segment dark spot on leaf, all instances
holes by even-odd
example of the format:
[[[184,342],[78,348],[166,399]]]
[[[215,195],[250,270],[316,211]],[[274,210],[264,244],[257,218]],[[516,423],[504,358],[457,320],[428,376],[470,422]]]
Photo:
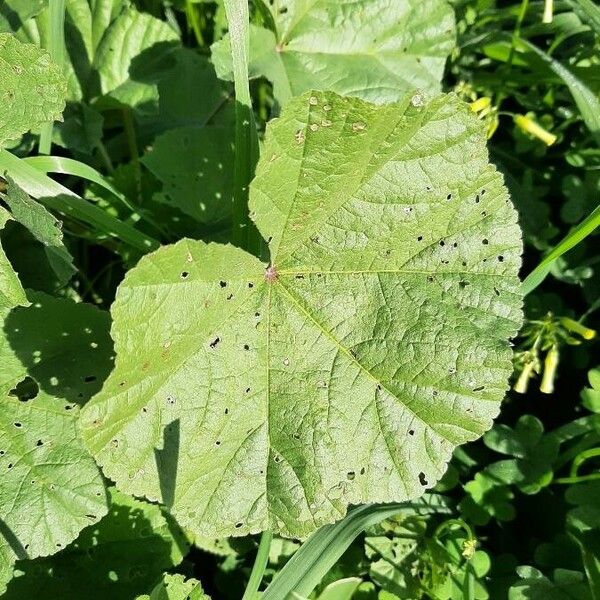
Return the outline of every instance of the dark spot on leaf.
[[[364,467],[363,466],[360,470],[360,474],[363,475],[364,475],[366,471]]]
[[[497,257],[499,262],[503,262],[504,260],[504,256],[500,255]]]
[[[22,427],[22,423],[18,422],[14,422],[14,426],[18,428],[21,428]]]
[[[233,293],[232,293],[228,295],[226,299],[226,300],[230,300],[234,297]]]
[[[214,349],[219,343],[220,342],[220,338],[218,337],[216,337],[214,341],[210,343],[210,347]]]
[[[221,445],[221,441],[220,440],[216,440],[215,443],[216,446],[220,446]]]
[[[476,387],[478,388],[473,388],[472,392],[477,392],[481,391],[485,389],[485,386],[481,385],[483,386]]]
[[[440,240],[439,243],[439,244],[441,247],[445,246],[445,242],[444,240]]]
[[[499,296],[500,296],[500,294],[499,290],[495,287],[493,289],[496,295]]]
[[[447,200],[451,200],[452,199],[452,195],[453,194],[449,193],[446,198]]]
[[[480,201],[480,197],[478,193],[475,198],[475,203],[479,203]]]
[[[421,485],[426,486],[428,485],[428,482],[423,472],[420,472],[418,478],[419,476],[419,481]]]
[[[93,375],[89,375],[84,377],[84,382],[86,383],[90,383],[96,380],[97,378],[97,377]]]
[[[489,244],[489,240],[486,238],[485,237],[482,241],[483,246],[484,245],[488,245]]]
[[[254,287],[254,286],[253,282],[248,282],[248,288],[250,288],[250,289]]]
[[[468,285],[470,284],[468,283],[470,282],[462,280],[464,281],[459,281],[459,287],[463,289]]]
[[[423,240],[423,236],[421,235],[420,234],[417,238],[417,241],[421,241]]]
[[[248,351],[250,348],[248,344],[246,344],[242,347],[244,347],[244,350]]]
[[[354,471],[350,471],[346,473],[347,479],[351,481],[355,479],[355,473]]]
[[[188,277],[189,273],[190,272],[184,271],[182,271],[180,275],[182,279],[184,279]]]
[[[227,286],[227,282],[221,280],[219,283],[219,284],[221,288],[225,288]]]
[[[243,525],[243,523],[241,522],[239,522],[235,524],[235,528],[241,528]]]
[[[409,435],[413,436],[415,432],[413,429],[410,429],[408,432]]]
[[[229,414],[229,409],[227,408],[224,409],[224,414],[227,415]]]
[[[37,439],[36,445],[39,447],[43,445],[43,442],[40,438],[38,441]]]

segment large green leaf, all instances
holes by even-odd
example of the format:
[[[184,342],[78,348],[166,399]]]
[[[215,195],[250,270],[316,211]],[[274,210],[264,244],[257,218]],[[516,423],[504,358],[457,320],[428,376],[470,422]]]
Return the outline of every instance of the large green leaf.
[[[38,597],[71,600],[131,600],[152,587],[160,578],[163,571],[179,564],[189,548],[189,543],[180,529],[159,507],[129,497],[110,487],[109,492],[110,504],[108,513],[99,523],[84,530],[72,545],[50,558],[16,563],[16,576],[9,585],[3,600],[24,600]]]
[[[0,562],[5,568],[16,560],[53,554],[74,540],[83,528],[97,521],[107,512],[105,492],[101,474],[78,437],[76,423],[78,408],[42,393],[32,400],[23,402],[14,397],[3,395],[0,399],[0,470],[2,477],[0,488]]]
[[[167,54],[174,46],[179,45],[179,38],[176,32],[166,23],[147,14],[139,12],[133,8],[126,8],[109,27],[98,46],[94,59],[94,64],[98,74],[101,93],[110,96],[125,105],[143,107],[144,103],[158,103],[156,84]]]
[[[255,26],[251,27],[250,46],[250,76],[267,76],[274,84],[275,97],[284,105],[291,97],[311,89],[332,90],[343,95],[358,96],[376,103],[394,102],[413,88],[438,92],[446,60],[455,43],[454,10],[443,0],[280,0],[272,9],[277,33]],[[229,36],[213,46],[213,59],[218,76],[232,80],[233,74]]]
[[[65,58],[64,67],[68,82],[68,99],[73,101],[88,100],[104,95],[117,103],[135,107],[143,111],[155,111],[158,104],[156,82],[173,47],[178,45],[178,35],[167,23],[148,14],[140,12],[123,0],[66,0],[65,37],[68,54]],[[49,17],[47,9],[39,15],[26,31],[19,33],[21,37],[35,43],[45,45],[49,36]]]
[[[231,213],[233,154],[233,137],[231,128],[211,127],[204,127],[195,129],[187,128],[171,129],[157,138],[151,150],[145,155],[143,162],[154,175],[163,182],[163,191],[172,204],[201,223],[215,223],[230,217]]]
[[[290,536],[302,536],[344,515],[348,504],[400,501],[418,497],[442,475],[455,446],[478,437],[492,425],[512,370],[509,342],[521,323],[521,295],[517,272],[520,264],[521,238],[516,215],[500,176],[488,160],[482,123],[452,94],[427,102],[418,94],[382,107],[317,91],[293,100],[280,118],[269,125],[249,205],[261,234],[270,242],[271,267],[235,247],[185,240],[144,257],[122,282],[112,309],[117,365],[102,390],[85,408],[81,424],[88,445],[107,475],[124,491],[167,503],[180,523],[207,537],[242,535],[268,528]]]
[[[12,34],[0,33],[0,91],[2,102],[2,109],[0,113],[0,145],[9,140],[17,138],[27,131],[39,128],[43,123],[59,120],[65,103],[66,83],[58,67],[51,63],[48,53],[30,44],[22,44]]]
[[[203,591],[201,583],[194,579],[185,579],[183,575],[175,574],[165,574],[163,581],[156,586],[152,591],[150,595],[139,596],[137,600],[211,600]]]
[[[0,244],[0,309],[12,308],[16,306],[26,306],[28,303],[26,296],[20,281],[5,253]],[[0,232],[11,218],[10,213],[0,205]]]
[[[0,393],[7,393],[28,374],[44,392],[67,401],[82,404],[98,391],[112,367],[112,341],[109,335],[110,318],[108,314],[92,305],[61,298],[55,298],[42,293],[30,292],[31,306],[14,310],[0,321]]]

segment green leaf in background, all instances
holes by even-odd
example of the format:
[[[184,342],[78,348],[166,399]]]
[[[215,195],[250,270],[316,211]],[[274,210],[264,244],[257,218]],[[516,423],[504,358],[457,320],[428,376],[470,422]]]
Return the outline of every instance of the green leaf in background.
[[[595,480],[581,483],[569,487],[565,496],[567,501],[574,506],[567,514],[567,531],[579,546],[586,573],[595,599],[600,588],[600,506],[598,502],[600,491],[600,481]]]
[[[158,103],[156,84],[162,71],[167,67],[171,51],[180,44],[177,34],[167,23],[146,13],[140,12],[124,0],[66,0],[65,39],[68,54],[65,58],[64,69],[68,82],[68,99],[72,101],[89,101],[99,96],[109,96],[108,106],[126,105],[143,113],[156,111]],[[49,37],[49,11],[45,9],[25,31],[19,33],[20,37],[37,44],[45,45]]]
[[[130,600],[152,588],[165,570],[178,565],[189,549],[189,543],[174,521],[158,507],[132,498],[110,487],[109,492],[110,503],[108,514],[97,524],[87,528],[71,546],[50,558],[17,563],[16,576],[10,583],[3,600],[21,600],[35,597],[100,600]]]
[[[93,63],[99,79],[100,91],[103,95],[108,95],[122,104],[131,107],[138,107],[144,111],[149,111],[145,104],[153,105],[158,102],[156,85],[160,71],[166,67],[165,60],[174,47],[179,46],[179,38],[176,32],[166,23],[147,14],[139,12],[133,8],[125,8],[109,26],[97,47]]]
[[[63,243],[62,224],[40,204],[31,198],[21,189],[16,185],[9,175],[5,175],[8,184],[5,194],[0,193],[0,197],[10,209],[12,218],[26,228],[37,241],[41,243],[44,247],[49,265],[55,272],[59,280],[66,281],[71,277],[76,270],[73,264],[73,258]]]
[[[43,10],[48,3],[48,0],[3,0],[2,5],[2,10],[0,10],[0,32],[4,32],[8,33],[19,30],[25,22]]]
[[[339,580],[328,585],[318,596],[318,600],[351,600],[354,593],[360,584],[362,580],[356,577],[351,577]]]
[[[185,579],[183,575],[175,574],[165,574],[162,582],[156,585],[150,595],[139,596],[136,600],[211,600],[204,592],[201,583],[195,579]]]
[[[61,222],[55,218],[40,204],[28,196],[22,189],[17,186],[11,178],[7,174],[6,178],[8,183],[6,193],[0,195],[11,211],[11,216],[29,230],[38,241],[47,246],[64,248],[62,239]]]
[[[231,128],[215,127],[204,127],[196,129],[186,128],[171,129],[156,139],[151,150],[143,157],[143,163],[163,184],[163,191],[172,204],[202,224],[217,223],[231,217],[231,199],[233,191],[233,132]]]
[[[75,302],[69,299],[57,298],[41,293],[30,292],[31,307],[14,309],[0,324],[0,359],[2,363],[0,370],[0,391],[9,391],[27,375],[34,379],[41,389],[46,393],[69,402],[83,404],[98,391],[112,367],[112,341],[109,334],[110,322],[109,314],[90,304]]]
[[[265,76],[273,82],[275,96],[282,106],[292,97],[312,89],[334,91],[341,95],[356,96],[377,103],[396,102],[408,91],[417,88],[430,92],[438,92],[446,60],[455,45],[455,27],[453,9],[443,0],[359,0],[351,3],[329,0],[282,0],[271,7],[277,33],[253,25],[250,30],[250,77]],[[232,79],[232,66],[229,36],[212,46],[213,59],[219,78]]]
[[[600,366],[594,369],[591,369],[588,373],[588,379],[590,386],[583,389],[581,393],[581,398],[583,406],[594,413],[600,413]]]
[[[28,301],[20,281],[5,253],[0,243],[0,309],[6,308],[10,309],[16,306],[28,306]],[[9,212],[0,205],[0,233],[12,218]]]
[[[597,143],[600,143],[600,101],[594,93],[566,67],[530,42],[523,39],[518,39],[518,47],[527,51],[535,53],[564,83],[569,89],[585,123],[593,135]]]
[[[106,496],[100,472],[78,438],[76,424],[79,409],[41,392],[36,398],[24,402],[14,397],[5,395],[0,397],[0,470],[2,477],[0,489],[0,563],[3,569],[17,559],[32,558],[54,554],[74,540],[82,529],[96,522],[107,513]],[[21,598],[34,596],[24,594]]]
[[[88,445],[108,476],[124,491],[166,503],[181,524],[206,537],[243,535],[268,528],[298,538],[344,515],[348,504],[400,501],[418,497],[439,479],[455,446],[478,437],[492,425],[512,370],[509,342],[522,321],[519,271],[521,241],[515,213],[498,172],[489,164],[481,122],[453,95],[441,96],[427,104],[420,93],[384,107],[316,91],[294,100],[268,130],[249,205],[261,234],[270,242],[271,266],[234,247],[184,240],[147,256],[125,276],[112,309],[117,365],[101,392],[85,407],[82,429]]]
[[[2,100],[2,110],[0,114],[0,146],[9,140],[15,139],[28,131],[37,129],[44,123],[61,119],[61,114],[65,104],[66,83],[60,69],[51,62],[48,53],[30,44],[23,44],[10,34],[0,33],[0,92]]]
[[[515,458],[495,462],[487,466],[482,473],[489,480],[498,484],[515,485],[525,494],[533,494],[551,483],[553,478],[553,463],[558,454],[559,442],[553,435],[544,435],[544,428],[542,422],[532,415],[522,415],[517,422],[514,429],[504,424],[497,425],[484,435],[483,441],[489,449]]]
[[[535,567],[522,566],[517,569],[520,580],[509,589],[508,600],[591,600],[592,598],[587,584],[582,573],[564,569],[556,569],[551,580]]]

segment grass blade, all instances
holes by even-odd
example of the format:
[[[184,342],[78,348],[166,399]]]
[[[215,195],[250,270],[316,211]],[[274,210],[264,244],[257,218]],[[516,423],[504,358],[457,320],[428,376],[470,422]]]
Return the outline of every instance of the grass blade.
[[[264,574],[264,572],[268,562],[270,546],[274,535],[270,531],[266,531],[262,534],[258,550],[249,580],[243,596],[242,600],[257,600],[259,596],[258,590]]]
[[[145,253],[150,251],[160,246],[158,241],[111,216],[103,210],[85,200],[67,188],[56,182],[37,169],[32,165],[4,150],[0,150],[0,174],[8,173],[22,189],[49,209],[54,210],[79,222],[89,226],[96,231],[115,238]]]
[[[325,526],[313,533],[275,577],[260,600],[283,600],[294,594],[306,597],[310,594],[358,535],[369,527],[404,510],[432,511],[441,514],[450,512],[443,497],[433,494],[428,494],[417,501],[397,504],[376,505],[364,505],[351,509],[344,519],[334,524]]]
[[[600,34],[600,8],[590,0],[567,0],[568,3],[573,9],[583,20],[587,21],[596,32]]]
[[[600,226],[600,205],[591,214],[565,236],[526,278],[523,282],[523,293],[528,294],[540,285],[550,271],[552,266],[557,259],[575,246],[592,233],[596,228]]]
[[[597,142],[600,143],[600,101],[589,88],[570,71],[559,62],[555,60],[546,53],[533,44],[526,40],[520,39],[517,43],[523,50],[535,53],[555,74],[561,78],[571,93],[585,123],[594,136]]]
[[[247,0],[224,0],[224,4],[229,28],[234,75],[236,122],[234,179],[233,220],[232,242],[239,247],[259,253],[261,245],[261,239],[249,217],[248,210],[248,190],[258,158],[258,142],[249,87],[248,74],[249,34],[249,12]]]
[[[64,60],[65,49],[64,34],[65,0],[50,0],[49,6],[50,20],[49,45],[48,50],[53,62],[57,65],[62,68]],[[49,122],[43,126],[40,134],[39,149],[39,154],[49,154],[51,149],[52,139],[53,123]]]

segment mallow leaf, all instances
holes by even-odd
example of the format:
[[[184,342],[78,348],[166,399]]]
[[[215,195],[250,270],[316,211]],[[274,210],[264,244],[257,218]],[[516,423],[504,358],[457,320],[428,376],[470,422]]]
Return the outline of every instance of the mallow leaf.
[[[231,200],[233,189],[231,174],[233,170],[233,132],[232,128],[214,127],[190,128],[172,129],[157,137],[152,148],[143,158],[143,163],[163,184],[163,190],[168,202],[201,223],[213,223],[226,220],[231,214]]]
[[[50,557],[29,561],[19,561],[15,568],[15,576],[10,583],[3,600],[17,600],[33,598],[62,598],[72,600],[130,600],[151,589],[164,571],[179,564],[189,549],[189,543],[185,535],[173,520],[161,507],[138,500],[121,493],[113,487],[108,489],[109,503],[108,514],[98,522],[84,529],[76,540],[68,547]]]
[[[33,305],[23,308],[17,308],[5,316],[0,310],[0,393],[9,391],[27,376],[31,377],[44,392],[68,402],[82,404],[100,389],[102,383],[112,368],[112,343],[109,333],[110,320],[107,312],[87,303],[77,303],[69,299],[53,297],[43,293],[30,291],[28,295]]]
[[[5,253],[0,243],[0,310],[5,309],[10,309],[16,306],[28,306],[28,301],[25,292],[19,279]],[[0,205],[0,233],[12,217],[9,212]]]
[[[65,102],[66,90],[66,82],[59,68],[51,62],[49,54],[31,44],[24,44],[17,40],[12,34],[0,33],[0,96],[2,103],[2,110],[0,114],[0,146],[9,140],[17,138],[27,131],[38,128],[44,123],[60,119]]]
[[[275,96],[282,105],[294,96],[311,89],[332,90],[340,94],[360,97],[376,103],[395,102],[409,91],[418,88],[428,91],[439,91],[445,63],[455,44],[454,12],[446,0],[361,0],[350,2],[335,0],[281,0],[272,11],[277,33],[255,26],[250,29],[250,76],[265,76],[273,82]],[[218,75],[225,79],[233,79],[229,35],[212,47],[213,59]]]
[[[192,578],[186,580],[183,575],[177,574],[170,574],[166,573],[161,582],[155,586],[150,595],[139,596],[136,600],[210,600],[209,596],[204,593],[201,583],[197,580]]]
[[[98,521],[107,511],[106,495],[101,474],[79,438],[76,425],[78,409],[41,392],[35,399],[24,402],[6,394],[0,398],[0,522],[0,562],[9,565],[17,559],[33,558],[53,554],[73,541],[82,529]]]
[[[512,370],[509,342],[521,323],[521,295],[517,272],[520,264],[521,238],[516,215],[500,176],[488,160],[482,124],[455,95],[439,96],[428,104],[419,93],[392,105],[381,106],[318,91],[292,100],[279,118],[270,123],[250,196],[251,214],[270,247],[270,265],[235,247],[185,240],[145,256],[123,279],[112,310],[117,365],[100,392],[84,407],[81,425],[87,444],[106,474],[125,492],[165,502],[182,525],[205,537],[240,535],[267,529],[298,538],[344,515],[348,504],[401,501],[418,497],[442,475],[455,446],[476,438],[492,426]]]

